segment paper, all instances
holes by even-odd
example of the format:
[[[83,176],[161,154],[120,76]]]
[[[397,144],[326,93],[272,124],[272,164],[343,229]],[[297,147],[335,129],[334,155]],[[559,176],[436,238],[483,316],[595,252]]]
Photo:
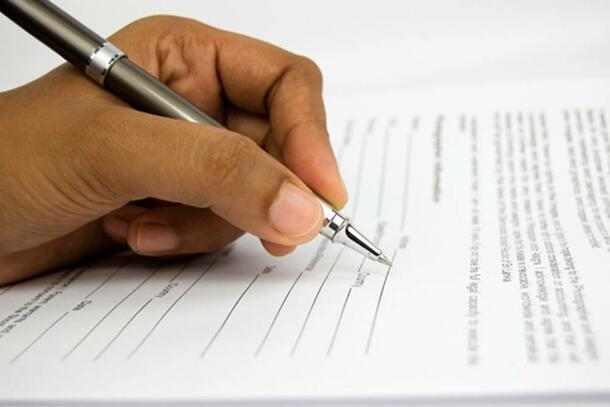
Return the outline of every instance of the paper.
[[[320,237],[284,259],[266,256],[256,239],[248,236],[221,253],[182,261],[164,262],[122,254],[0,290],[0,399],[5,400],[201,400],[433,400],[474,398],[531,400],[567,396],[573,399],[610,400],[610,324],[608,320],[610,277],[610,106],[609,81],[378,92],[330,98],[329,104],[330,130],[351,197],[345,213],[393,257],[391,269],[369,261]]]

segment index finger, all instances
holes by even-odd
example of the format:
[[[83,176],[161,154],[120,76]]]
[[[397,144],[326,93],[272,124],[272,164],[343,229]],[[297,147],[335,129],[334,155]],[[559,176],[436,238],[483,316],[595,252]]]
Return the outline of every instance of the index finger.
[[[347,195],[328,136],[325,111],[322,94],[322,75],[320,69],[311,60],[291,53],[262,41],[232,33],[216,31],[214,40],[223,45],[218,48],[217,62],[217,72],[225,94],[232,103],[241,108],[256,113],[269,115],[271,134],[280,150],[282,161],[311,188],[332,204],[339,208],[345,205]]]

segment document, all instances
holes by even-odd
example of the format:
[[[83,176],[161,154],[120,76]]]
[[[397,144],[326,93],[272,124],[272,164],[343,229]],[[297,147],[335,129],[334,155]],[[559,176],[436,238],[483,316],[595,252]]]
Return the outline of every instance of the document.
[[[610,401],[610,81],[590,81],[467,86],[444,89],[381,90],[328,96],[331,138],[351,196],[344,212],[393,259],[388,268],[320,237],[282,259],[266,255],[255,237],[247,236],[218,253],[177,260],[145,258],[125,252],[0,289],[0,401],[90,401],[259,402],[281,401],[317,402],[506,399],[527,400],[558,399]]]

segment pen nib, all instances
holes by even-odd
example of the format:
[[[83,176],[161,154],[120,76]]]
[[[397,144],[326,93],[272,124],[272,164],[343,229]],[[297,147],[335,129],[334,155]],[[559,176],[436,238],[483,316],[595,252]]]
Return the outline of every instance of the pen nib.
[[[378,262],[387,266],[391,266],[392,264],[392,263],[389,258],[386,255],[382,254],[377,258],[377,260]]]

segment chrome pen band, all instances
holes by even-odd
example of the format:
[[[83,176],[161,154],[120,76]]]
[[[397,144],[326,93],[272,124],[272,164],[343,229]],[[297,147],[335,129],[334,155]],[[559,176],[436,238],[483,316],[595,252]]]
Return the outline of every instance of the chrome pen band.
[[[374,243],[369,240],[356,229],[350,222],[349,218],[345,217],[324,200],[320,198],[320,202],[323,209],[324,219],[324,223],[320,233],[333,242],[342,244],[376,261],[382,256],[382,252],[378,249]]]
[[[334,241],[334,238],[349,224],[349,219],[345,218],[334,209],[331,205],[324,201],[325,200],[320,199],[320,202],[323,209],[324,223],[320,233],[332,241]]]
[[[114,64],[120,59],[125,56],[125,53],[111,43],[109,42],[105,42],[97,48],[91,53],[88,64],[85,69],[86,75],[102,86],[104,86],[106,76]]]

